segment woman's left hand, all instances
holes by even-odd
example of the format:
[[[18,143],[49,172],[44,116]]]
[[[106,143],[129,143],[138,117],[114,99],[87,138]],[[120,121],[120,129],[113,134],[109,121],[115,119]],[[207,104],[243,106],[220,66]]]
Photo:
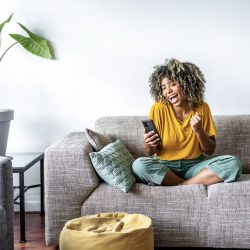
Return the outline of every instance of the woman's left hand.
[[[194,132],[198,134],[202,132],[202,120],[199,114],[196,112],[194,116],[191,117],[190,122],[191,127]]]

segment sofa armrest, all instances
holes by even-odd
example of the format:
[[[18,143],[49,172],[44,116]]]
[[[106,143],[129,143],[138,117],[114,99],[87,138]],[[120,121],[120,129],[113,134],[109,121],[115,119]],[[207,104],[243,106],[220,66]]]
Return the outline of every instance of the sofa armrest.
[[[45,167],[44,171],[45,177],[45,239],[47,245],[54,244],[58,244],[59,236],[62,229],[66,221],[81,216],[81,207],[83,203],[99,184],[100,180],[95,171],[90,160],[89,153],[93,151],[92,147],[83,132],[75,132],[69,134],[63,139],[57,142],[45,150]]]
[[[9,158],[0,156],[0,215],[0,222],[0,228],[1,226],[0,233],[0,240],[1,244],[0,249],[14,249],[14,235],[13,224],[14,214],[13,191],[13,181],[12,166],[11,161]],[[6,224],[6,225],[2,224],[5,220]]]

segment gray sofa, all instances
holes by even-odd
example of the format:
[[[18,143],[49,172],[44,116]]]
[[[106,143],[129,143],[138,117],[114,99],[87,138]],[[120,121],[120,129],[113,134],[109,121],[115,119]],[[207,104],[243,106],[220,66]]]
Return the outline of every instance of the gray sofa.
[[[12,167],[11,160],[8,159],[10,158],[0,156],[0,250],[12,250],[14,249],[14,245],[13,232],[14,232],[13,227],[14,205],[13,200],[13,182]]]
[[[141,213],[150,217],[153,221],[154,241],[156,247],[204,247],[227,248],[250,248],[250,115],[241,115],[237,116],[213,116],[218,131],[216,152],[212,156],[228,154],[236,156],[241,160],[243,167],[243,173],[237,181],[232,183],[221,183],[208,186],[201,185],[171,186],[167,187],[159,186],[149,186],[139,183],[134,184],[130,192],[125,193],[103,182],[97,175],[90,161],[89,154],[93,149],[83,132],[73,132],[47,149],[45,153],[45,196],[46,210],[45,223],[46,227],[45,232],[47,245],[58,243],[59,235],[66,221],[74,218],[90,214],[120,211],[130,213]],[[95,124],[95,130],[109,135],[112,140],[119,139],[126,145],[135,158],[143,156],[143,128],[141,122],[147,116],[120,116],[116,117],[103,117],[98,119]]]

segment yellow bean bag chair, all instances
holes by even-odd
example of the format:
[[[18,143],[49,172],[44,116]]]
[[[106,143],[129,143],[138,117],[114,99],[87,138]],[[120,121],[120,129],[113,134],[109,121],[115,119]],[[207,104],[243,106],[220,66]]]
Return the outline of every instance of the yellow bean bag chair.
[[[60,250],[154,250],[152,223],[150,218],[144,215],[140,214],[112,213],[102,213],[93,215],[80,217],[67,222],[61,232],[59,243]]]

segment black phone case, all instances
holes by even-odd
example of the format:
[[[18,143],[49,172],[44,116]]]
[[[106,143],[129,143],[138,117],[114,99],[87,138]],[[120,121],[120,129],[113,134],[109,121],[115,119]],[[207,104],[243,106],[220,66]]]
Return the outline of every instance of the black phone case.
[[[161,140],[160,136],[157,130],[157,128],[156,128],[154,123],[153,120],[147,119],[149,120],[143,120],[141,121],[147,133],[150,133],[148,132],[153,131],[157,134],[158,134],[158,135],[160,139]]]

